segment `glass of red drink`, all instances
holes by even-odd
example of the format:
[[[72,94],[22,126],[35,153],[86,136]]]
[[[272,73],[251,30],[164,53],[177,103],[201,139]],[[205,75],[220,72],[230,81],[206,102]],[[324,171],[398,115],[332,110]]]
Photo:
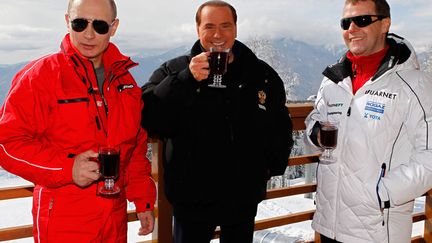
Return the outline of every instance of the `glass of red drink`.
[[[107,196],[116,194],[120,192],[120,188],[115,184],[115,180],[119,177],[120,155],[120,151],[118,147],[101,146],[99,149],[99,154],[98,159],[100,166],[100,170],[103,181],[103,187],[99,187],[99,194]]]
[[[336,162],[336,158],[334,157],[332,153],[334,149],[335,149],[337,145],[338,128],[338,124],[337,122],[327,121],[323,121],[325,122],[320,121],[321,128],[318,141],[320,146],[324,149],[324,150],[319,158],[321,163],[332,163]]]
[[[213,76],[213,83],[212,83],[208,85],[209,87],[218,88],[227,88],[225,87],[227,86],[222,84],[222,75],[226,73],[227,71],[227,66],[229,58],[229,54],[230,50],[229,48],[221,47],[210,47],[210,55],[208,59],[209,60],[210,76]]]

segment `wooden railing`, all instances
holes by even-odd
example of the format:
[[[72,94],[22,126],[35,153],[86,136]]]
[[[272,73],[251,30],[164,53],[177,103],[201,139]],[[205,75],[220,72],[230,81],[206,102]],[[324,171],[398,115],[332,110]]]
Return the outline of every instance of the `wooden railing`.
[[[152,235],[152,240],[148,242],[159,243],[167,243],[172,242],[172,210],[163,193],[164,184],[159,175],[163,175],[163,170],[161,156],[162,152],[160,142],[156,140],[152,142],[152,166],[159,193],[155,212],[156,218],[156,224],[155,229]],[[256,221],[255,230],[261,230],[309,220],[313,218],[314,210],[310,210]],[[429,191],[426,195],[425,212],[422,212],[413,214],[413,222],[425,221],[424,232],[424,236],[419,236],[413,237],[411,242],[419,243],[422,242],[432,242],[432,191]],[[316,191],[316,183],[307,183],[307,184],[278,189],[268,190],[267,199],[283,197],[314,192]],[[312,109],[312,104],[288,104],[289,109],[295,130],[305,130],[304,120],[307,115]],[[24,238],[32,236],[32,225],[24,225],[8,228],[0,229],[0,241]],[[23,187],[17,187],[0,189],[0,200],[28,197],[32,196],[33,186],[25,186]],[[318,162],[318,154],[307,154],[309,155],[296,156],[289,159],[288,166],[309,164]],[[128,220],[133,221],[137,220],[134,210],[128,213]],[[314,242],[320,242],[319,237],[315,237]],[[216,237],[219,237],[217,231]]]

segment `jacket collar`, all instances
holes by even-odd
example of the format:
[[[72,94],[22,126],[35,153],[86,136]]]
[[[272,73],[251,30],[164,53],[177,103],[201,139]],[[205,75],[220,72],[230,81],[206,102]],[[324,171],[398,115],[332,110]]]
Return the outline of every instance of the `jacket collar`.
[[[381,76],[389,70],[393,68],[398,64],[402,64],[406,62],[412,54],[410,49],[403,41],[404,39],[394,34],[388,34],[391,38],[387,37],[386,41],[389,46],[389,49],[376,73],[371,80],[375,80]],[[329,66],[324,70],[322,74],[334,82],[337,83],[352,75],[352,64],[346,56],[346,53],[337,63]],[[401,42],[395,41],[397,39],[401,40]]]
[[[246,45],[236,39],[231,50],[234,56],[234,61],[228,65],[235,65],[236,72],[240,73],[239,79],[237,80],[238,84],[242,83],[243,85],[247,85],[251,80],[255,80],[260,75],[262,75],[262,72],[258,72],[255,70],[261,70],[259,66],[261,63],[256,55]],[[191,49],[191,54],[190,52],[191,58],[205,51],[201,44],[199,40],[197,40]]]
[[[252,58],[256,59],[257,58],[253,52],[245,45],[236,39],[235,41],[231,51],[233,53],[234,57],[234,61],[242,59],[246,59]],[[193,57],[205,51],[205,50],[201,45],[199,40],[197,40],[194,44],[191,49],[191,56]]]
[[[127,72],[131,68],[139,64],[134,62],[128,57],[122,54],[119,50],[114,44],[110,42],[107,48],[104,52],[102,57],[103,61],[104,68],[106,73],[111,73],[111,75],[119,76]],[[72,44],[70,39],[70,35],[68,32],[65,36],[60,46],[61,50],[65,55],[71,62],[74,67],[81,72],[86,72],[86,70],[93,69],[93,63],[85,57],[81,55],[77,49]]]

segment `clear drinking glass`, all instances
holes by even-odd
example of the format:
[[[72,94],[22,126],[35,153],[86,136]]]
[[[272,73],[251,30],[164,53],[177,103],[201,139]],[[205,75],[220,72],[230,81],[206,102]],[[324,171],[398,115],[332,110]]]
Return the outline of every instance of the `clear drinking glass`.
[[[320,146],[324,149],[324,150],[319,158],[321,163],[332,163],[336,162],[336,158],[334,157],[332,153],[334,149],[335,149],[337,145],[338,127],[338,122],[326,121],[320,121],[321,128],[318,141]]]
[[[229,56],[230,49],[229,48],[221,47],[210,47],[210,51],[209,62],[210,73],[213,77],[213,83],[212,83],[208,85],[209,87],[218,88],[226,88],[226,86],[222,84],[222,75],[226,73],[227,71],[227,67]]]
[[[103,180],[103,187],[99,187],[99,193],[106,196],[110,195],[114,195],[120,192],[120,188],[115,184],[115,180],[117,179],[119,175],[120,155],[120,151],[118,147],[108,147],[100,146],[99,149],[99,154],[98,159],[100,164],[100,168],[101,176]]]

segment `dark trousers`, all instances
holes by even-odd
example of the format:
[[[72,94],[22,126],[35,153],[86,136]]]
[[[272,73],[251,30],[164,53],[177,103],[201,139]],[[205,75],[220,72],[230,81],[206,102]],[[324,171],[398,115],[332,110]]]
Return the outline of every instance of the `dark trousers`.
[[[210,223],[204,222],[198,222],[183,220],[174,217],[174,224],[173,243],[206,243],[210,242],[213,238],[215,230],[218,225]],[[254,217],[253,217],[244,221],[234,224],[219,225],[221,234],[220,237],[220,243],[253,243],[254,223]]]
[[[321,243],[342,243],[333,239],[331,239],[321,234],[320,233]]]

